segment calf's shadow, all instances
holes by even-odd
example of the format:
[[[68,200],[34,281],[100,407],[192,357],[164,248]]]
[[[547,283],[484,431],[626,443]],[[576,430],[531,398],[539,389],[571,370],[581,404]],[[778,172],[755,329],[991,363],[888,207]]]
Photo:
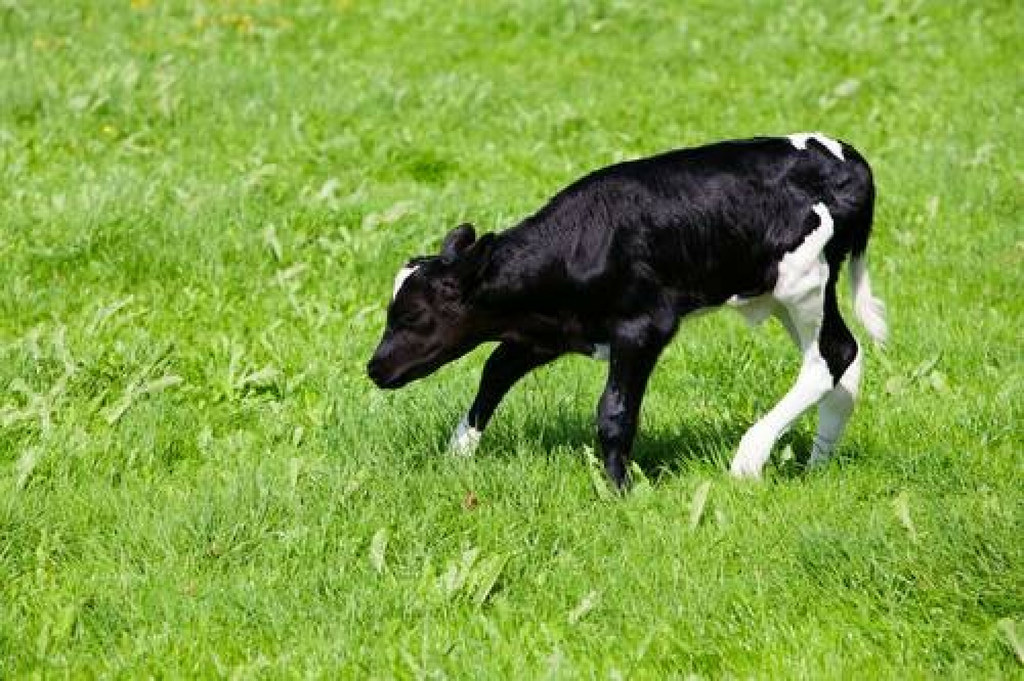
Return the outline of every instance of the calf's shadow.
[[[661,477],[677,474],[688,465],[699,464],[727,470],[741,438],[751,424],[737,419],[682,421],[672,427],[640,427],[633,447],[632,458],[647,477],[654,481]],[[541,451],[550,451],[560,447],[597,446],[596,424],[592,416],[582,412],[561,412],[552,417],[541,414],[530,414],[512,424],[496,421],[488,430],[481,447],[480,456],[511,456],[525,437]],[[771,461],[776,476],[788,479],[803,475],[813,442],[813,434],[802,421],[781,438],[773,449]],[[851,441],[840,447],[843,459],[857,456],[856,444]],[[790,446],[794,456],[784,460],[780,455]]]

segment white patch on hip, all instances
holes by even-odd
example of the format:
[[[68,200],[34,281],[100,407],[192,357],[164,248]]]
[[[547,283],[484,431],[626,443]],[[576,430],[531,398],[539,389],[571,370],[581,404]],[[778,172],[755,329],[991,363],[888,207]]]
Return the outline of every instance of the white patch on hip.
[[[594,350],[591,355],[592,358],[599,361],[608,361],[610,358],[610,345],[606,343],[599,343],[594,345]]]
[[[806,236],[803,242],[794,250],[786,254],[779,262],[777,279],[772,297],[791,311],[794,320],[798,322],[805,319],[820,321],[824,288],[827,282],[829,270],[823,251],[834,234],[834,223],[828,208],[822,203],[817,203],[812,207],[820,220],[819,226]]]
[[[758,326],[778,311],[780,306],[800,305],[806,298],[811,297],[809,314],[819,314],[817,297],[822,294],[828,277],[827,263],[824,258],[824,249],[834,232],[834,221],[827,207],[819,202],[811,208],[819,217],[820,223],[795,250],[788,253],[779,261],[777,282],[772,292],[746,298],[734,295],[725,302],[725,306],[741,314],[750,326]],[[711,309],[700,309],[686,317],[698,316]]]
[[[411,267],[406,266],[402,267],[396,275],[393,288],[393,299],[395,298],[405,281],[417,270],[419,265]]]
[[[795,133],[787,136],[795,148],[802,150],[806,150],[808,141],[813,139],[825,147],[830,152],[841,160],[845,160],[841,143],[819,132],[811,132],[807,133]]]
[[[481,431],[469,425],[468,421],[468,417],[464,417],[457,426],[449,442],[449,451],[454,454],[460,456],[471,456],[475,451],[478,445],[482,435]]]

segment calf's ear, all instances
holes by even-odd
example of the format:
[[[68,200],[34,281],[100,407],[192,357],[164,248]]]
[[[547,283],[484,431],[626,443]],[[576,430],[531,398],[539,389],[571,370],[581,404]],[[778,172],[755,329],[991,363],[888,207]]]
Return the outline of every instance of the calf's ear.
[[[443,241],[440,254],[443,260],[450,262],[455,260],[459,256],[475,241],[475,230],[472,224],[467,223],[463,223],[449,232],[445,237]]]
[[[464,251],[456,266],[457,271],[464,284],[475,285],[477,281],[483,274],[490,262],[495,238],[494,234],[489,233],[484,235]]]

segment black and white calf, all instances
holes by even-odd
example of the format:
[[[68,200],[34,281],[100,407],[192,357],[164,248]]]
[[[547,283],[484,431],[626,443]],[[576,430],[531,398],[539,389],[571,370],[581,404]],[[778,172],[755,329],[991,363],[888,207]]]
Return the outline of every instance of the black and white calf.
[[[650,371],[683,317],[708,308],[734,307],[754,324],[776,315],[803,356],[794,387],[743,436],[730,470],[737,476],[758,476],[779,436],[803,413],[817,403],[819,421],[810,462],[825,461],[852,412],[862,372],[863,353],[838,311],[836,284],[842,262],[850,255],[854,310],[873,338],[883,342],[886,330],[882,303],[872,295],[864,256],[872,224],[875,191],[869,165],[854,148],[815,132],[774,138],[728,141],[612,165],[594,172],[563,189],[538,212],[507,231],[476,238],[472,225],[458,226],[445,237],[440,255],[414,258],[397,274],[383,338],[368,365],[368,374],[381,388],[396,388],[429,374],[486,341],[499,341],[484,367],[476,399],[453,435],[453,449],[472,450],[505,393],[528,372],[571,351],[609,360],[608,381],[598,404],[598,433],[606,470],[622,486]]]

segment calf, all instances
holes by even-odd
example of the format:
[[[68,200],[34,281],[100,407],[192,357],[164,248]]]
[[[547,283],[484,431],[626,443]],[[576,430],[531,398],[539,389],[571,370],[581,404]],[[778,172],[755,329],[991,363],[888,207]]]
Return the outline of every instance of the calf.
[[[709,308],[733,307],[755,324],[774,314],[782,323],[801,353],[802,363],[794,387],[742,437],[730,470],[734,475],[758,477],[777,439],[803,413],[817,403],[820,418],[809,462],[825,462],[851,414],[861,378],[863,354],[839,312],[835,286],[842,263],[850,255],[854,310],[872,338],[883,343],[886,332],[883,305],[871,292],[865,257],[872,220],[875,193],[870,166],[854,148],[818,133],[722,142],[617,164],[593,172],[562,190],[537,212],[509,230],[476,238],[473,226],[463,224],[446,235],[439,255],[413,258],[398,272],[383,337],[368,365],[368,374],[380,388],[393,389],[425,376],[488,340],[499,342],[485,364],[476,398],[452,437],[453,449],[471,452],[504,395],[523,375],[569,352],[609,360],[607,382],[598,404],[598,436],[607,473],[618,486],[624,485],[643,395],[655,362],[684,317]]]

